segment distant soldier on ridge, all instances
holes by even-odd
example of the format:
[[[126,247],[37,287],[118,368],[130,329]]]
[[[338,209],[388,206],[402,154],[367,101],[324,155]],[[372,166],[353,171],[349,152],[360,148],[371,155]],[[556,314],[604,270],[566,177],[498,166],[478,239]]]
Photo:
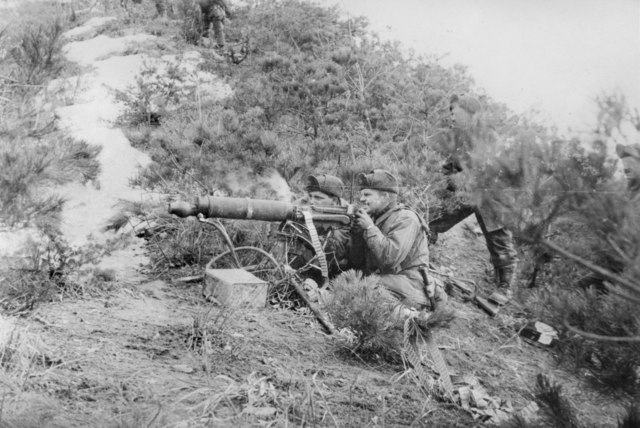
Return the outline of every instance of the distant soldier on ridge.
[[[224,29],[225,18],[231,19],[232,15],[229,7],[225,0],[196,0],[201,12],[203,23],[203,32],[207,34],[212,26],[218,48],[222,48],[226,45]]]

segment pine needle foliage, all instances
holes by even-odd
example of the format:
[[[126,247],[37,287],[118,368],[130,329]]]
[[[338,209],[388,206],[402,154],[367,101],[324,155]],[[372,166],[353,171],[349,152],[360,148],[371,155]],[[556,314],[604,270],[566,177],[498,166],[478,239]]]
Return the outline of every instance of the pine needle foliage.
[[[536,397],[540,402],[544,404],[551,419],[551,425],[558,428],[580,428],[581,426],[576,417],[574,408],[568,400],[562,395],[562,386],[555,382],[550,381],[544,374],[538,374],[537,379],[537,390]]]
[[[60,72],[62,68],[62,43],[63,23],[59,18],[55,20],[39,24],[35,23],[29,24],[24,27],[18,37],[18,44],[11,49],[11,56],[17,69],[15,75],[24,85],[39,85]]]
[[[632,404],[627,407],[625,415],[620,419],[618,421],[618,428],[640,428],[640,406],[636,403],[637,404]]]
[[[326,309],[337,329],[348,329],[356,336],[351,349],[364,359],[374,360],[380,358],[398,362],[401,345],[403,322],[398,315],[398,301],[379,284],[379,279],[376,275],[364,276],[358,271],[350,270],[337,277],[333,282],[333,293],[326,305]]]

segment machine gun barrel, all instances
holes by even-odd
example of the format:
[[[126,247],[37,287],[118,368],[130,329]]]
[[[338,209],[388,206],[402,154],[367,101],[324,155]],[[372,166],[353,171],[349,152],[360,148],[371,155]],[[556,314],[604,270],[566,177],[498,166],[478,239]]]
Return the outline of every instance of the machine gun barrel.
[[[248,219],[267,221],[272,221],[295,220],[298,218],[296,206],[288,202],[242,198],[216,197],[207,196],[197,198],[194,203],[180,202],[171,203],[169,206],[169,213],[182,217],[194,216],[201,214],[206,217],[232,219]]]
[[[288,202],[242,198],[218,197],[207,196],[198,198],[192,203],[180,201],[169,204],[169,213],[181,217],[196,216],[200,214],[206,217],[216,218],[256,220],[278,222],[286,220],[304,221],[304,209],[311,212],[314,222],[329,223],[350,224],[353,208],[352,206],[342,207],[322,207],[318,206],[302,207]]]

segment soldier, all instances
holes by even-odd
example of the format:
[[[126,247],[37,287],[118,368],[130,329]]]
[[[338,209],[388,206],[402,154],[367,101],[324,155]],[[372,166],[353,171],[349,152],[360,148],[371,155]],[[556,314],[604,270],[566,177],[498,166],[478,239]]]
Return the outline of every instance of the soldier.
[[[505,228],[500,216],[499,202],[482,198],[479,204],[474,204],[464,201],[445,211],[436,213],[435,218],[429,222],[429,227],[432,233],[436,234],[445,232],[455,225],[474,213],[485,238],[490,255],[490,261],[494,267],[495,283],[501,296],[497,296],[497,300],[504,302],[512,298],[512,289],[518,260],[511,232]],[[450,137],[445,146],[448,156],[447,162],[443,166],[443,173],[450,176],[462,171],[470,162],[470,153],[473,148],[474,139],[482,130],[476,115],[482,109],[480,104],[475,98],[454,96],[450,99],[451,131]],[[494,139],[493,131],[484,132],[481,138]],[[455,185],[451,184],[448,190],[456,192]]]
[[[329,207],[333,206],[338,207],[347,205],[346,201],[342,197],[344,190],[344,183],[337,177],[326,174],[308,176],[305,188],[306,196],[295,201],[295,205],[311,205]],[[327,261],[329,277],[333,277],[345,269],[348,263],[349,227],[329,227],[317,226],[317,233],[322,243]],[[287,259],[291,267],[295,269],[303,268],[315,255],[315,250],[310,242],[306,232],[300,229],[300,226],[291,222],[285,222],[279,226],[278,235],[282,241],[289,241],[286,247]],[[320,272],[308,271],[303,275],[321,284],[323,280]],[[280,248],[274,251],[282,253],[286,248]]]
[[[212,25],[218,48],[223,48],[225,45],[224,22],[225,18],[231,19],[232,16],[229,8],[225,0],[197,0],[202,15],[203,21],[204,33],[207,34]]]
[[[389,172],[381,169],[377,169],[365,174],[358,174],[356,181],[361,190],[360,199],[361,206],[356,212],[356,226],[352,233],[352,239],[350,251],[350,260],[353,267],[362,270],[365,275],[374,273],[380,275],[380,284],[402,303],[406,306],[420,310],[447,301],[447,296],[443,289],[433,283],[429,284],[427,276],[429,257],[426,226],[418,214],[397,202],[399,187],[397,179]]]
[[[305,187],[306,196],[298,201],[304,205],[331,206],[345,206],[347,202],[341,198],[344,191],[344,183],[336,176],[325,174],[320,175],[311,175],[307,177],[307,183]]]
[[[627,180],[627,189],[633,194],[640,194],[640,144],[625,145],[619,144],[616,147],[616,151],[622,162],[625,176]]]

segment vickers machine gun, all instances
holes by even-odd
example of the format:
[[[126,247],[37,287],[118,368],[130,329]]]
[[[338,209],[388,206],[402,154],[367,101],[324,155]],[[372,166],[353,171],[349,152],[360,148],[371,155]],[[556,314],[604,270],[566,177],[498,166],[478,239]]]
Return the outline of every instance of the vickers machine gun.
[[[297,270],[303,268],[312,268],[321,273],[323,279],[327,279],[331,263],[327,263],[326,252],[332,253],[335,257],[335,248],[325,248],[336,230],[348,228],[354,216],[355,209],[354,205],[338,206],[309,206],[279,201],[238,198],[205,196],[197,198],[194,202],[177,202],[169,204],[169,213],[182,217],[197,216],[200,220],[218,228],[223,235],[238,266],[240,265],[230,240],[219,222],[211,222],[203,219],[207,218],[257,220],[275,222],[281,222],[277,233],[281,237],[288,237],[298,241],[307,249],[306,254],[297,254],[297,259],[286,260],[286,264]],[[333,266],[338,262],[334,256]],[[322,243],[318,235],[324,238]],[[315,260],[320,265],[315,265]]]
[[[352,204],[338,207],[330,206],[309,206],[279,201],[224,197],[203,196],[198,198],[193,202],[178,201],[170,204],[168,209],[169,213],[181,217],[196,216],[202,222],[216,227],[225,239],[229,251],[216,256],[207,264],[206,271],[209,271],[212,265],[223,256],[230,254],[238,268],[242,267],[235,251],[248,250],[260,253],[279,268],[285,263],[299,274],[304,274],[311,278],[310,273],[321,274],[321,282],[328,278],[331,266],[338,262],[335,252],[335,247],[327,248],[327,244],[335,231],[348,229],[354,216],[355,208]],[[276,260],[272,255],[261,249],[254,247],[234,247],[224,227],[220,222],[207,219],[222,219],[255,220],[274,222],[281,222],[277,233],[288,242],[295,240],[297,244],[303,244],[305,255],[296,250],[296,256],[283,262]],[[317,310],[297,281],[292,281],[296,290],[327,328],[332,332],[332,327]],[[327,253],[334,256],[331,264],[327,262]],[[324,239],[322,243],[319,236],[318,229]],[[284,254],[290,253],[285,249]]]
[[[182,202],[177,202],[169,204],[169,213],[182,217],[195,216],[201,214],[205,217],[216,218],[272,221],[272,222],[289,220],[301,222],[305,222],[310,212],[310,217],[314,223],[321,223],[349,225],[354,214],[355,209],[353,205],[349,205],[342,207],[302,206],[287,202],[244,198],[216,197],[207,196],[197,198],[194,203]]]
[[[222,219],[255,220],[274,222],[281,222],[277,233],[281,237],[286,236],[293,237],[303,242],[308,248],[313,250],[320,264],[319,270],[326,276],[325,244],[335,229],[345,229],[349,227],[356,211],[354,205],[336,206],[312,206],[280,201],[239,198],[206,196],[197,198],[194,202],[176,202],[169,204],[169,213],[182,217],[196,216],[202,221],[217,227],[225,235],[220,223],[204,220],[208,218]],[[319,234],[324,238],[324,243],[320,243]],[[226,237],[228,246],[230,242]]]

